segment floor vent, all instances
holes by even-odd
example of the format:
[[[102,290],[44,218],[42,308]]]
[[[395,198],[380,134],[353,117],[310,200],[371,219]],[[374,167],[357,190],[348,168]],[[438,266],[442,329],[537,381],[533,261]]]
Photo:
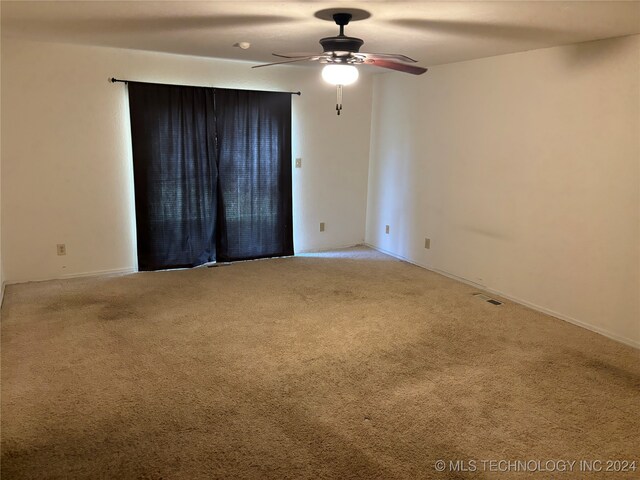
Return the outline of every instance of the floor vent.
[[[488,296],[484,294],[480,293],[474,293],[473,296],[494,305],[502,305],[503,303]]]

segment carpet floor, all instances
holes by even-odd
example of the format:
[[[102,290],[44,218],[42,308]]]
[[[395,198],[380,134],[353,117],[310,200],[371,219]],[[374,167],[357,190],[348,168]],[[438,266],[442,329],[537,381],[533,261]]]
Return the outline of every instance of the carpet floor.
[[[36,283],[8,286],[2,311],[1,473],[3,479],[50,478],[169,479],[382,479],[640,478],[640,471],[606,472],[606,461],[640,461],[640,351],[510,302],[496,307],[473,296],[474,288],[362,247],[332,252],[198,269]],[[503,460],[522,461],[510,468]],[[590,464],[596,472],[583,473]]]

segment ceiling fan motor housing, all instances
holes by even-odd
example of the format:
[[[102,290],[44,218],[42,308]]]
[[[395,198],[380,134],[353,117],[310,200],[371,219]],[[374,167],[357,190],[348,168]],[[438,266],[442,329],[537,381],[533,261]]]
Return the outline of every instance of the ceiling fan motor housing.
[[[351,37],[344,35],[344,27],[349,23],[352,18],[352,14],[345,12],[343,13],[336,13],[332,15],[335,22],[340,28],[339,35],[334,37],[328,37],[321,39],[319,43],[323,46],[323,53],[332,53],[335,61],[336,60],[340,61],[341,57],[347,58],[349,53],[357,53],[364,42],[362,39]]]
[[[357,53],[364,42],[363,40],[358,38],[345,36],[338,36],[336,37],[328,37],[321,39],[319,43],[321,44],[325,53],[332,52],[342,52]]]

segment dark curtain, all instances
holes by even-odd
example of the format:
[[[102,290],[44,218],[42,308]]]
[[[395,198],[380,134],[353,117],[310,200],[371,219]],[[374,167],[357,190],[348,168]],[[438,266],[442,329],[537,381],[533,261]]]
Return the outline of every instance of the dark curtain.
[[[218,141],[218,203],[217,256],[220,261],[227,261],[289,255],[293,254],[291,188],[291,95],[286,93],[261,92],[233,90],[216,90],[216,110]]]
[[[226,261],[292,254],[291,174],[290,129],[291,122],[290,95],[267,92],[251,92],[130,82],[128,87],[131,119],[137,233],[138,263],[140,271],[195,266],[214,260]]]
[[[214,94],[213,89],[137,83],[128,83],[131,120],[139,270],[155,270],[165,268],[195,266],[215,259],[216,249],[215,239],[217,174],[215,136]]]

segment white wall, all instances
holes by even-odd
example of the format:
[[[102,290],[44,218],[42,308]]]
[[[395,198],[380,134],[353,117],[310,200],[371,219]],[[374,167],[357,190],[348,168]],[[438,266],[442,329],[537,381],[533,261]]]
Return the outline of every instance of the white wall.
[[[2,210],[1,201],[2,197],[1,188],[2,182],[1,178],[2,164],[1,153],[2,149],[1,144],[1,117],[0,120],[0,306],[1,308],[4,296],[5,279],[2,255]],[[1,61],[0,63],[0,80],[2,74]],[[1,80],[0,82],[0,93],[1,91]],[[0,100],[0,111],[1,109],[1,98]],[[1,48],[1,42],[0,44],[0,50]],[[1,33],[0,38],[1,40]],[[1,312],[0,315],[1,318]]]
[[[533,51],[434,67],[420,78],[388,74],[376,76],[374,84],[366,242],[418,264],[474,282],[486,288],[636,346],[640,344],[640,35]],[[431,237],[431,250],[424,249],[424,237]],[[387,223],[391,228],[388,236],[383,232]]]
[[[252,70],[249,63],[108,48],[54,44],[2,39],[2,245],[6,282],[15,282],[132,269],[135,265],[135,239],[129,121],[125,84],[107,83],[111,77],[153,82],[251,89],[302,91],[302,97],[293,96],[293,157],[303,157],[303,169],[294,169],[294,240],[296,252],[357,244],[364,240],[371,97],[371,79],[364,76],[356,87],[345,89],[345,111],[339,118],[335,114],[335,90],[321,81],[319,70],[284,66]],[[56,256],[57,243],[67,244],[67,256]],[[326,222],[326,232],[319,233],[320,221]]]

